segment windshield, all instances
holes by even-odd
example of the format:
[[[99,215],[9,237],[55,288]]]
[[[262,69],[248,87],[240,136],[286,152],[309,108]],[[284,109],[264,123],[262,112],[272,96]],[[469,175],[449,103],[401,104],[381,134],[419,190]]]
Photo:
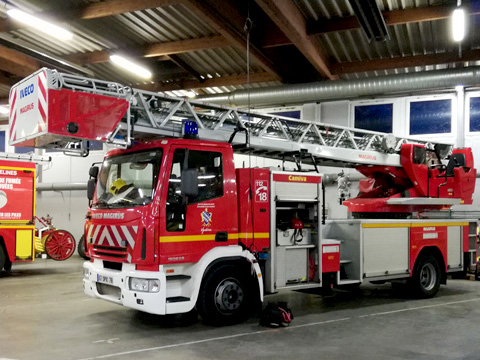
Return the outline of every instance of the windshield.
[[[96,189],[96,199],[92,205],[93,208],[122,208],[145,205],[151,202],[157,181],[162,157],[162,150],[160,149],[146,151],[109,157],[104,160],[97,182]]]

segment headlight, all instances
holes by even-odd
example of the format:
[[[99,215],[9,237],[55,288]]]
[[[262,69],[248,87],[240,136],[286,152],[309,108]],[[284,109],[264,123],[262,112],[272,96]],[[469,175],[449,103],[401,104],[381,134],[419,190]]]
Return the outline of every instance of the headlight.
[[[133,291],[146,292],[159,292],[160,288],[160,281],[157,279],[146,279],[130,277],[129,280],[129,289]]]
[[[88,280],[89,278],[89,269],[85,268],[83,270],[83,276],[85,280]]]

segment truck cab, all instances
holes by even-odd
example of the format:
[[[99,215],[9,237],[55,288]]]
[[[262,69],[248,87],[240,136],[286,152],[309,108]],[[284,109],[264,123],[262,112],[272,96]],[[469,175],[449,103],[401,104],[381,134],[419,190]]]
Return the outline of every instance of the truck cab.
[[[250,267],[255,258],[240,246],[238,233],[237,188],[232,147],[227,143],[178,139],[164,139],[135,145],[127,150],[113,150],[107,154],[96,179],[96,185],[85,227],[86,240],[91,262],[86,264],[84,284],[87,294],[120,303],[126,303],[140,310],[158,314],[190,311],[196,304],[195,292],[188,289],[200,288],[203,272],[216,261],[235,258],[244,267]],[[225,286],[224,292],[232,298],[240,296],[237,286]],[[227,302],[223,308],[235,306]],[[184,283],[192,283],[190,287]]]

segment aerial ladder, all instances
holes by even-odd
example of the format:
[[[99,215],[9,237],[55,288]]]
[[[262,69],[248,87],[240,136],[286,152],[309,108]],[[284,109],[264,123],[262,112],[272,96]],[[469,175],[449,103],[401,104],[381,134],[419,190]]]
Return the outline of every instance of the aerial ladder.
[[[424,140],[285,117],[169,96],[165,94],[136,89],[113,82],[63,73],[43,68],[15,85],[10,92],[11,115],[9,140],[12,145],[60,149],[68,154],[87,156],[90,141],[101,141],[121,147],[129,147],[132,143],[160,137],[180,138],[184,136],[185,123],[194,121],[200,139],[231,143],[235,152],[276,159],[294,161],[297,165],[330,166],[355,168],[368,178],[361,182],[361,199],[344,202],[351,212],[360,216],[364,213],[409,213],[419,210],[436,210],[457,204],[471,204],[476,174],[473,164],[473,156],[469,149],[453,149],[452,144]]]
[[[197,308],[204,319],[231,323],[241,318],[255,296],[263,300],[263,294],[289,289],[357,285],[365,281],[405,281],[420,297],[434,296],[449,273],[462,271],[476,256],[476,219],[424,218],[422,212],[446,209],[457,204],[471,204],[476,176],[471,149],[454,149],[451,144],[415,139],[226,107],[132,88],[116,83],[41,69],[14,86],[10,93],[10,141],[12,145],[62,150],[66,153],[87,156],[90,141],[106,142],[118,148],[107,153],[102,169],[92,168],[91,208],[87,216],[85,234],[91,261],[84,264],[84,289],[88,295],[154,314],[182,313]],[[359,182],[360,195],[343,202],[351,216],[345,219],[326,219],[323,179],[318,166],[353,167],[366,177]],[[234,169],[233,152],[295,162],[298,171],[252,168]],[[132,176],[131,185],[117,178],[120,173]],[[154,173],[152,178],[143,179],[146,170]],[[202,190],[217,190],[212,196]],[[309,165],[312,171],[307,173],[304,165]]]

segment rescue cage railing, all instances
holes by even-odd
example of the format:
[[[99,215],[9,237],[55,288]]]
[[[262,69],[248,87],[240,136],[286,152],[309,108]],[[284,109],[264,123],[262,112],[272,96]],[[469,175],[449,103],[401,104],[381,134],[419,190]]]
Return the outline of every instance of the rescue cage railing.
[[[233,133],[242,130],[233,140],[233,144],[239,145],[247,143],[248,150],[265,156],[281,159],[285,152],[307,151],[317,158],[330,159],[339,162],[342,167],[357,163],[389,165],[398,162],[388,155],[397,154],[403,144],[408,143],[423,144],[427,148],[432,150],[436,147],[441,149],[442,159],[449,155],[453,147],[450,143],[439,143],[414,138],[400,137],[384,133],[321,123],[240,109],[170,96],[160,93],[136,89],[113,82],[88,78],[47,69],[51,78],[50,87],[58,89],[67,89],[121,98],[129,102],[127,113],[107,141],[118,146],[129,146],[133,140],[154,136],[175,137],[182,137],[183,124],[186,119],[197,122],[200,139],[218,141],[229,141]]]

